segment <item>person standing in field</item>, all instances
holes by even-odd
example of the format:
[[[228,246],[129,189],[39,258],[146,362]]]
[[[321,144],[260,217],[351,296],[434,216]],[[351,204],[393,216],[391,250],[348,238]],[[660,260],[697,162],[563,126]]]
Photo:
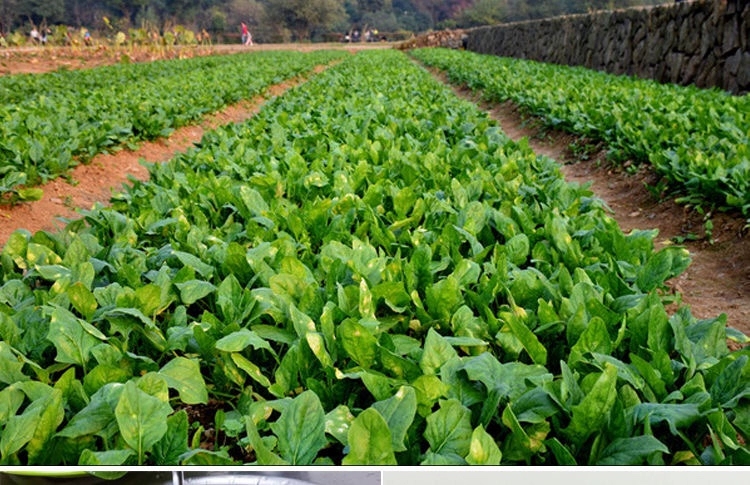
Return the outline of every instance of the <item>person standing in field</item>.
[[[244,22],[241,23],[242,33],[242,44],[245,45],[253,45],[252,37],[247,26]]]

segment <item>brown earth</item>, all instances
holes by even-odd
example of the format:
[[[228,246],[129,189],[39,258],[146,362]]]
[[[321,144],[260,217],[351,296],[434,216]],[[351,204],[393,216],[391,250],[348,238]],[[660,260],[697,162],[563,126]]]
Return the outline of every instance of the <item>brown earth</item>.
[[[394,43],[310,43],[306,44],[257,44],[253,46],[243,46],[238,44],[182,46],[167,48],[140,46],[116,48],[104,45],[90,46],[67,46],[0,48],[0,75],[17,74],[35,74],[58,70],[83,69],[123,62],[147,62],[163,59],[186,58],[199,56],[268,50],[290,50],[307,51],[325,49],[344,49],[354,52],[361,50],[389,47]]]
[[[526,137],[534,150],[560,162],[566,178],[571,181],[591,184],[591,190],[612,209],[612,214],[625,232],[635,229],[658,229],[657,247],[678,240],[690,251],[693,261],[687,271],[669,283],[672,291],[691,307],[693,314],[700,318],[711,318],[725,312],[730,326],[750,335],[750,240],[746,235],[746,221],[739,215],[716,213],[707,219],[696,211],[677,204],[669,197],[656,198],[645,186],[656,186],[660,178],[644,167],[615,167],[607,161],[605,148],[574,136],[545,128],[538,120],[525,115],[510,103],[488,105],[467,90],[456,88],[458,94],[477,103],[494,117],[510,137],[516,139]],[[253,115],[264,102],[264,97],[257,97],[205,118],[201,123],[176,130],[169,138],[143,144],[135,151],[126,150],[96,157],[90,164],[77,167],[66,179],[59,179],[42,187],[45,195],[42,200],[13,207],[0,206],[0,246],[19,227],[33,232],[41,229],[52,230],[65,226],[60,218],[76,218],[78,209],[88,209],[96,203],[107,203],[113,191],[120,189],[130,176],[143,179],[149,175],[139,161],[157,162],[169,160],[176,152],[185,150],[200,139],[205,130],[227,123],[242,121]],[[42,49],[42,54],[15,52],[0,63],[2,73],[43,72],[61,68],[84,68],[118,61],[111,56],[88,60]],[[304,50],[323,47],[345,48],[353,51],[365,48],[383,48],[381,44],[334,44],[330,45],[276,45],[254,46],[249,49],[268,49],[295,48]],[[303,79],[298,79],[271,87],[265,96],[276,96]],[[245,50],[242,46],[216,46],[212,52],[221,53]],[[710,234],[705,233],[705,220],[714,223]]]

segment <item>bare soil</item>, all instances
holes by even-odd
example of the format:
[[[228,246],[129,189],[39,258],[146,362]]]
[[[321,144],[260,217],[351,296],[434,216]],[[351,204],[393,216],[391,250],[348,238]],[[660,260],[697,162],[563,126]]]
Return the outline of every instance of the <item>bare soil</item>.
[[[467,90],[456,88],[458,94],[477,103],[491,114],[512,139],[526,138],[536,152],[558,160],[568,180],[591,185],[592,191],[612,208],[612,215],[626,233],[634,229],[658,229],[657,246],[674,243],[676,237],[690,250],[693,262],[686,272],[670,282],[672,291],[691,307],[693,314],[700,318],[711,318],[725,312],[730,326],[750,335],[750,243],[743,218],[736,214],[712,214],[713,230],[707,235],[705,231],[705,216],[678,204],[670,197],[655,197],[645,186],[655,186],[660,178],[645,167],[614,166],[607,161],[606,148],[568,134],[547,129],[537,120],[524,114],[512,104],[486,104]],[[77,218],[81,209],[88,209],[97,203],[107,203],[114,191],[120,190],[130,177],[144,179],[149,175],[140,161],[159,162],[169,160],[176,152],[185,150],[201,139],[205,130],[224,124],[243,121],[253,115],[266,99],[262,97],[257,97],[205,118],[201,123],[176,130],[170,137],[143,144],[136,151],[126,150],[95,157],[90,164],[77,167],[65,178],[54,181],[42,187],[45,195],[42,200],[10,207],[0,205],[0,245],[4,244],[10,234],[19,227],[33,232],[64,227],[63,218]],[[44,72],[61,68],[86,68],[120,61],[116,57],[104,53],[99,57],[48,49],[34,51],[1,51],[0,73]],[[278,45],[254,46],[249,49],[309,49],[325,47],[345,48],[353,51],[364,48],[382,48],[383,45],[334,44],[330,45]],[[298,79],[271,87],[266,96],[278,95],[303,79]],[[240,46],[215,46],[210,53],[234,52],[247,49]]]
[[[384,42],[380,43],[346,43],[258,44],[247,46],[237,44],[180,46],[165,48],[158,48],[146,46],[126,46],[118,48],[104,45],[88,46],[63,46],[0,48],[0,75],[19,74],[36,74],[59,70],[85,69],[122,62],[149,62],[162,59],[187,58],[199,56],[271,50],[290,50],[307,51],[325,49],[343,49],[353,52],[361,50],[389,47],[396,44]]]

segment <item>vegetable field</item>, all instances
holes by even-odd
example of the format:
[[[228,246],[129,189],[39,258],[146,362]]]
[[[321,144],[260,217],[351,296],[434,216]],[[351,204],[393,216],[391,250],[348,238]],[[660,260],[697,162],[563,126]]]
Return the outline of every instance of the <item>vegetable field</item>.
[[[746,337],[727,329],[724,316],[700,321],[683,307],[670,316],[664,282],[685,270],[690,257],[682,247],[653,248],[654,231],[623,233],[589,189],[564,182],[556,163],[507,138],[495,123],[396,50],[374,50],[351,56],[269,103],[250,121],[211,132],[193,149],[165,164],[150,166],[151,178],[114,197],[111,206],[94,208],[59,232],[14,232],[0,254],[0,464],[163,465],[272,464],[527,464],[531,465],[748,464],[750,429],[750,350],[728,351],[727,338],[744,341]]]
[[[262,93],[269,85],[311,70],[315,65],[329,62],[345,54],[337,51],[319,51],[311,54],[266,52],[249,55],[216,56],[133,64],[121,64],[95,69],[57,72],[39,75],[9,76],[0,77],[0,121],[0,161],[0,201],[30,200],[40,196],[39,189],[30,187],[62,175],[76,163],[86,163],[96,154],[169,134],[174,129],[229,104]]]
[[[450,80],[483,92],[486,97],[494,101],[511,100],[554,127],[605,142],[609,147],[613,159],[627,159],[650,163],[666,180],[673,190],[681,194],[683,201],[689,204],[740,210],[745,217],[750,216],[750,96],[733,96],[722,91],[662,84],[648,80],[613,75],[585,69],[441,49],[421,49],[413,52],[415,57],[426,64],[445,70]]]

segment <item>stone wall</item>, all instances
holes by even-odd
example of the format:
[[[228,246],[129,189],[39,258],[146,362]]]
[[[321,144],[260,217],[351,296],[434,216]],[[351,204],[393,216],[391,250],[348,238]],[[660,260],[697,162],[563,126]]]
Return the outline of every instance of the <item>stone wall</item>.
[[[404,50],[427,47],[442,47],[456,49],[463,48],[467,38],[467,36],[464,30],[445,30],[441,31],[436,31],[421,35],[405,41],[399,44],[397,48]]]
[[[505,24],[497,26],[477,28],[467,32],[466,49],[483,53],[570,65],[579,65],[616,74],[624,74],[650,78],[658,81],[703,87],[718,87],[737,94],[750,93],[750,3],[746,0],[702,0],[670,4],[656,7],[636,8]]]

